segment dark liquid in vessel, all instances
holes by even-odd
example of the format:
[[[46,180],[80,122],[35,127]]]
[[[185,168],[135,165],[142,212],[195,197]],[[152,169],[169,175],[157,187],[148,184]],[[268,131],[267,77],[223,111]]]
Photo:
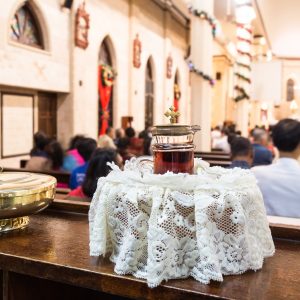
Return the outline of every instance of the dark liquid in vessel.
[[[194,174],[194,150],[180,151],[154,151],[154,174],[163,174],[169,171],[175,173],[185,173]]]

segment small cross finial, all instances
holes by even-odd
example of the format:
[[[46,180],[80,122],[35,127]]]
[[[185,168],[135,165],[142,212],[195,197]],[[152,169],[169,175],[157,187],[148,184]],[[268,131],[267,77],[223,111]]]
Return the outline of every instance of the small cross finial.
[[[164,115],[169,118],[171,124],[173,124],[177,123],[177,119],[180,115],[180,112],[176,111],[175,110],[174,106],[171,106],[168,111],[166,111]]]

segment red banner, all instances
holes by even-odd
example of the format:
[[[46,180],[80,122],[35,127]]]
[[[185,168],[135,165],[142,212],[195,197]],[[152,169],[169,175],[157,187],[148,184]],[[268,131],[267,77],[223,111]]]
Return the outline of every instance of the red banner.
[[[176,113],[179,109],[179,100],[175,98],[174,97],[174,102],[173,107],[174,105],[174,111],[176,111]]]
[[[102,69],[102,65],[99,66],[98,81],[98,88],[100,100],[100,104],[102,108],[101,125],[99,135],[105,134],[107,127],[108,127],[108,123],[110,116],[108,108],[111,96],[112,86],[113,85],[108,86],[103,82]]]

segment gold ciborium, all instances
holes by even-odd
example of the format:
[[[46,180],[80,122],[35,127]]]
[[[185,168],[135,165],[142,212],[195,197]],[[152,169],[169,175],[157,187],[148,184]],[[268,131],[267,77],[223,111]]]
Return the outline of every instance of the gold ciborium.
[[[55,196],[56,179],[54,177],[42,174],[37,174],[22,172],[2,172],[0,175],[0,233],[7,231],[26,227],[29,223],[29,215],[37,213],[46,208],[53,200]]]

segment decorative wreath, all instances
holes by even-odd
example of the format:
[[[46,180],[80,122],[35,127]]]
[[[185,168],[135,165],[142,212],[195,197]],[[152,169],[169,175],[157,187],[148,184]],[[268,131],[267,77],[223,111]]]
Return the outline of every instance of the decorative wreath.
[[[102,85],[106,87],[111,87],[114,83],[114,81],[117,75],[116,71],[110,66],[109,65],[103,64],[101,68],[101,73]]]

